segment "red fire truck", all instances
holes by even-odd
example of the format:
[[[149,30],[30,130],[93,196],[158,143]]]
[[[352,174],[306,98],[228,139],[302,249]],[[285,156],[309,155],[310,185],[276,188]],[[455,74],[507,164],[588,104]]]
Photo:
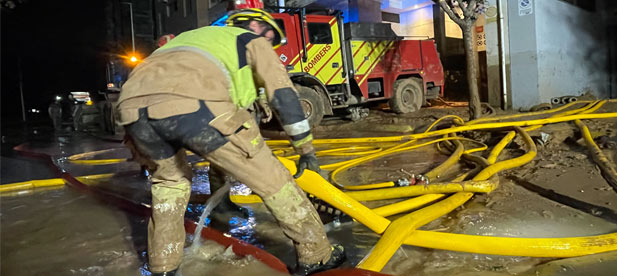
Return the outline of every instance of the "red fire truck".
[[[370,102],[388,101],[391,110],[398,113],[407,113],[416,111],[429,99],[443,95],[444,76],[442,66],[433,40],[407,40],[395,34],[388,23],[344,23],[340,12],[329,13],[325,11],[309,12],[303,9],[286,9],[280,13],[271,13],[286,34],[287,43],[276,50],[280,60],[286,67],[299,93],[301,103],[308,118],[313,125],[318,124],[325,115],[333,115],[336,110],[345,109],[353,114],[363,105]]]

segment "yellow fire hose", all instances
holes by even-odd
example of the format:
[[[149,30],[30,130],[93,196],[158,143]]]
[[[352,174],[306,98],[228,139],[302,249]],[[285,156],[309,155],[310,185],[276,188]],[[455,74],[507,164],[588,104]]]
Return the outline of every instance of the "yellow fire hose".
[[[351,198],[328,182],[317,173],[306,169],[305,172],[296,181],[303,190],[315,196],[349,215],[378,234],[383,232],[389,225],[390,221],[379,215],[357,201]],[[293,161],[280,157],[279,158],[282,164],[289,170],[291,174],[295,174],[296,170],[296,165]]]
[[[7,192],[13,192],[23,190],[38,188],[47,187],[62,186],[66,184],[64,179],[60,178],[52,178],[54,179],[33,180],[22,182],[6,184],[0,185],[0,193]],[[115,174],[98,174],[96,175],[91,175],[81,176],[75,177],[80,181],[84,182],[88,180],[110,178]]]
[[[8,192],[38,188],[43,187],[60,186],[65,185],[64,179],[59,178],[53,178],[55,179],[33,180],[23,182],[13,183],[0,185],[0,192]]]
[[[495,189],[498,185],[497,179],[476,181],[474,180],[461,182],[445,183],[440,183],[425,185],[418,185],[402,187],[398,187],[361,191],[354,191],[346,192],[344,193],[354,200],[361,201],[371,201],[409,197],[427,194],[462,192],[469,192],[488,193]]]
[[[457,193],[449,198],[431,206],[412,213],[394,221],[386,230],[382,237],[373,249],[357,267],[376,271],[380,271],[402,243],[403,237],[403,233],[411,234],[416,229],[429,221],[426,217],[432,212],[437,213],[439,209],[435,210],[429,208],[441,204],[443,209],[447,210],[444,214],[456,208],[458,205],[451,209],[449,207],[458,203],[462,204],[473,195],[469,193]],[[521,134],[529,148],[528,152],[522,156],[509,160],[490,165],[473,178],[475,180],[485,179],[495,175],[499,171],[510,168],[519,166],[530,161],[535,157],[537,150],[533,141],[529,135],[523,130],[517,127],[515,130]],[[585,251],[594,253],[617,249],[616,245],[609,249],[596,246],[588,246],[590,241],[598,237],[585,237],[583,238],[573,238],[575,242],[583,240],[588,242],[581,242]],[[514,134],[508,133],[491,153],[489,163],[494,163],[501,151],[510,140],[514,138]],[[614,239],[617,234],[612,234],[607,236],[602,237],[604,244],[611,245],[617,244]],[[560,245],[558,239],[541,239],[537,240]],[[592,112],[598,109],[604,103],[600,103],[595,109],[591,108],[586,112]],[[520,250],[514,255],[525,255],[526,252]],[[468,243],[458,238],[459,243]],[[513,238],[512,242],[516,242],[519,239]],[[573,254],[570,252],[563,252],[563,254]],[[434,218],[439,217],[436,213]],[[444,249],[453,250],[449,247]],[[534,254],[541,254],[539,251]],[[464,237],[464,235],[459,235],[459,237]],[[492,254],[501,254],[497,252]],[[554,247],[550,248],[554,251]]]
[[[461,156],[464,152],[463,146],[459,142],[460,146],[456,150],[446,161],[430,171],[423,175],[427,178],[432,182],[439,178],[446,170],[459,161]],[[358,185],[345,185],[343,189],[352,191],[355,190],[363,190],[383,188],[394,187],[395,183],[391,181],[381,183]],[[340,173],[340,170],[337,172]],[[433,127],[431,126],[429,129]],[[356,165],[360,163],[354,164]]]
[[[404,216],[394,221],[386,230],[376,245],[362,261],[356,267],[374,271],[380,271],[386,264],[396,251],[403,243],[408,235],[412,233],[418,228],[433,220],[438,218],[450,212],[463,204],[473,196],[473,193],[467,192],[459,192],[444,200]],[[491,177],[497,178],[496,173],[509,168],[520,166],[532,160],[536,153],[536,149],[535,144],[530,136],[521,128],[516,128],[517,132],[522,135],[530,150],[522,156],[508,160],[492,164],[484,169],[472,179],[477,181],[486,180]]]
[[[316,139],[313,144],[320,145],[352,144],[349,147],[321,150],[318,156],[361,156],[354,159],[323,165],[321,169],[334,170],[331,176],[334,183],[346,189],[374,189],[370,190],[343,192],[314,172],[308,170],[296,181],[302,189],[345,213],[383,237],[379,241],[358,267],[379,271],[402,244],[485,254],[543,257],[568,257],[617,250],[617,233],[587,237],[559,238],[512,238],[477,236],[421,231],[416,229],[464,204],[476,192],[490,192],[498,186],[498,172],[523,165],[531,161],[538,152],[533,141],[526,131],[538,128],[546,124],[571,121],[575,120],[592,152],[590,141],[597,148],[581,119],[617,118],[617,113],[593,113],[608,101],[579,101],[552,110],[485,118],[464,123],[458,116],[445,116],[436,121],[423,133],[397,136],[337,139]],[[456,147],[450,148],[450,158],[426,174],[432,180],[439,179],[448,168],[463,158],[477,164],[476,168],[456,178],[453,182],[404,187],[384,188],[394,186],[392,182],[377,183],[350,187],[336,182],[337,173],[366,162],[394,154],[445,141],[452,142]],[[470,153],[483,150],[488,146],[465,150],[460,141],[478,142],[450,135],[465,131],[478,130],[504,130],[513,127],[516,131],[510,131],[491,151],[487,159]],[[507,144],[515,137],[516,133],[520,134],[529,150],[521,156],[508,160],[497,162],[498,157]],[[416,197],[370,210],[358,201],[411,197]],[[579,103],[586,103],[583,107],[559,113],[551,117],[524,121],[487,122],[555,113]],[[111,162],[123,162],[127,159],[80,160],[88,155],[69,157],[70,162],[85,164],[107,164]],[[453,119],[454,127],[432,131],[433,126],[446,119]],[[422,207],[427,206],[404,216],[392,222],[384,217]],[[286,158],[278,157],[293,175],[296,170],[295,162]],[[289,141],[270,140],[266,143],[272,147],[289,147]],[[384,149],[367,145],[386,142],[400,142],[396,146]],[[290,150],[282,148],[274,150],[278,155],[289,154]],[[441,136],[449,136],[436,139],[418,144],[418,140]],[[482,170],[469,181],[461,181],[469,175],[473,175],[477,170]],[[14,183],[16,187],[35,186],[35,184]],[[252,197],[239,197],[235,200],[241,200]],[[519,127],[528,127],[525,131]]]
[[[492,254],[532,256],[556,256],[554,257],[565,256],[578,255],[577,248],[583,248],[583,254],[588,254],[616,250],[617,246],[613,245],[610,241],[615,236],[606,235],[602,236],[592,237],[571,238],[537,239],[501,238],[498,239],[510,239],[508,240],[499,240],[500,243],[508,242],[514,244],[520,241],[519,245],[520,250],[512,250],[516,253],[508,252],[508,250],[503,248],[496,243],[491,252],[486,252]],[[525,141],[532,147],[530,151],[524,155],[514,160],[502,161],[511,163],[522,162],[528,162],[532,158],[536,151],[532,140],[528,135],[524,135]],[[469,244],[469,242],[459,240],[462,238],[469,237],[469,239],[490,239],[493,237],[481,237],[464,235],[436,233],[434,235],[457,235],[457,244]],[[530,252],[525,250],[534,248],[531,243],[537,241],[541,244],[548,244],[552,245],[550,249],[543,249],[543,253],[538,251]],[[324,201],[331,203],[327,196],[323,198],[320,193],[321,189],[316,186],[311,193],[323,199],[326,198]],[[505,169],[513,165],[496,163],[489,171],[497,169]],[[381,223],[377,223],[377,227],[368,227],[372,229],[381,229],[386,226],[387,220],[381,220]],[[460,194],[459,198],[453,198],[452,201],[461,202],[466,201],[467,194]],[[355,218],[355,215],[341,206],[344,204],[333,205],[333,206],[349,214]],[[308,181],[302,178],[298,181],[304,189],[307,182],[315,183],[312,178]],[[428,232],[413,231],[412,236],[417,232],[428,235],[434,234],[432,232]],[[290,169],[292,173],[296,170],[293,164],[286,164]],[[456,248],[462,251],[476,252],[471,250],[462,248]],[[589,243],[589,240],[599,240],[598,244]],[[333,192],[338,193],[338,196],[343,197],[336,188]],[[313,173],[313,177],[321,178],[317,174]],[[439,247],[443,249],[449,249],[452,247]],[[445,241],[443,243],[452,244]],[[421,243],[425,245],[428,243]]]
[[[470,121],[465,124],[470,125],[481,123],[484,123],[492,121],[511,119],[525,117],[529,117],[539,115],[543,115],[557,112],[568,108],[574,105],[578,104],[592,102],[590,101],[578,101],[572,102],[567,104],[560,107],[555,108],[547,110],[531,112],[522,113],[499,116],[480,118]]]
[[[465,124],[470,125],[492,121],[511,119],[524,117],[528,117],[540,115],[544,115],[554,113],[568,108],[574,105],[579,104],[583,104],[596,103],[600,101],[583,100],[585,101],[580,101],[572,102],[562,106],[555,108],[547,110],[532,112],[514,114],[498,116],[481,118],[470,121]],[[605,102],[617,102],[617,99],[608,99],[610,100],[605,100]],[[576,113],[571,114],[577,114]]]
[[[343,188],[346,188],[337,181],[337,175],[341,172],[358,165],[370,161],[386,156],[403,152],[422,147],[448,140],[464,140],[473,142],[478,143],[477,141],[459,137],[444,137],[420,144],[389,149],[384,151],[360,158],[355,159],[351,162],[349,162],[339,167],[332,172],[330,178],[332,179],[332,183],[338,185]],[[410,142],[404,143],[406,144]],[[484,146],[484,144],[480,143]]]
[[[343,189],[352,191],[355,190],[367,190],[383,188],[393,187],[397,184],[396,183],[392,181],[387,181],[389,182],[383,182],[370,184],[356,185],[347,185],[343,187],[345,188]]]
[[[412,233],[416,229],[432,221],[437,218],[450,212],[464,203],[473,196],[473,193],[457,193],[447,198],[429,206],[413,212],[393,221],[388,227],[378,242],[362,261],[356,266],[358,268],[375,271],[380,271],[403,243],[408,235]]]
[[[444,197],[444,194],[427,194],[422,196],[421,196],[395,203],[386,205],[372,209],[377,214],[385,217],[405,212],[428,204]],[[453,165],[460,160],[460,158],[464,151],[464,147],[460,141],[455,140],[457,146],[455,152],[451,154],[449,158],[443,163],[424,175],[432,182]],[[346,190],[353,190],[349,188],[357,187],[355,186],[346,186]],[[435,123],[426,130],[428,131],[435,125]],[[366,185],[357,185],[360,186],[368,186]]]
[[[526,121],[518,121],[491,123],[483,124],[467,125],[433,131],[426,133],[413,134],[396,136],[380,137],[349,138],[327,139],[317,139],[313,140],[314,145],[335,144],[355,144],[372,143],[395,142],[407,141],[415,139],[422,139],[454,133],[466,131],[492,129],[501,129],[515,126],[524,127],[572,121],[576,119],[600,119],[613,118],[617,117],[617,113],[594,113],[592,114],[579,114],[560,117],[556,117],[530,120]],[[267,144],[271,146],[290,146],[289,141],[285,140],[269,140]]]
[[[506,134],[506,136],[497,144],[496,144],[492,151],[490,153],[488,159],[487,157],[487,161],[491,164],[495,163],[498,157],[501,152],[507,145],[516,136],[516,132],[515,131],[511,131]]]
[[[387,205],[372,209],[377,215],[385,217],[404,212],[423,206],[427,204],[443,198],[446,194],[427,194],[422,196],[421,196],[399,202],[392,204]]]
[[[613,188],[617,190],[617,172],[613,166],[613,165],[604,154],[594,141],[589,130],[587,126],[579,120],[575,120],[576,125],[578,126],[582,133],[582,135],[591,154],[593,159],[600,169],[603,175],[606,180]]]
[[[465,151],[463,146],[462,143],[457,143],[457,146],[455,150],[449,158],[444,162],[437,167],[428,172],[423,176],[427,177],[430,181],[431,182],[436,182],[442,175],[446,170],[458,162]]]
[[[427,204],[443,198],[446,194],[428,194],[395,203],[382,206],[372,209],[378,215],[386,217],[404,212],[421,207]],[[452,182],[461,182],[468,174],[473,173],[473,170],[456,177]]]
[[[113,149],[108,149],[77,154],[68,157],[67,160],[72,163],[76,164],[95,165],[102,165],[126,162],[127,160],[126,158],[110,159],[102,159],[90,160],[92,159],[85,160],[81,158],[86,158],[113,151],[122,148],[111,148]]]
[[[497,255],[559,258],[580,256],[605,252],[617,250],[617,233],[593,236],[579,237],[555,238],[521,238],[468,235],[416,230],[405,237],[404,244],[428,248],[483,254]]]

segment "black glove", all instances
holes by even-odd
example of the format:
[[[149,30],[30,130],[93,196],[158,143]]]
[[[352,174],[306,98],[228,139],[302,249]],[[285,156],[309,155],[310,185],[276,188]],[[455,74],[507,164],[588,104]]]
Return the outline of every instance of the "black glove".
[[[299,178],[303,173],[305,169],[308,169],[316,172],[320,172],[319,164],[317,159],[315,153],[308,153],[310,154],[305,154],[300,156],[297,167],[297,171],[295,175],[292,177],[297,178]]]

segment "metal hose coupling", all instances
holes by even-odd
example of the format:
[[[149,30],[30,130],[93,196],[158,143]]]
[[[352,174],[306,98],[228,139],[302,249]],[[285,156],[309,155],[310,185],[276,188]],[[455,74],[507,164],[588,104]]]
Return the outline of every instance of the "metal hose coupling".
[[[429,184],[429,180],[426,176],[419,174],[412,174],[410,175],[410,179],[405,178],[401,178],[395,181],[394,180],[395,187],[402,187],[420,184],[423,185],[427,185]]]
[[[578,101],[578,98],[573,96],[562,97],[562,102],[565,104],[574,102]]]
[[[312,195],[307,193],[307,196],[309,200],[313,205],[316,210],[320,213],[338,216],[345,215],[342,211],[334,207],[328,203]]]
[[[555,97],[551,99],[551,104],[555,105],[562,104],[562,98],[560,97]]]
[[[399,180],[394,181],[395,187],[403,187],[412,185],[410,181],[408,179],[404,178],[397,179]]]
[[[562,96],[560,97],[555,97],[551,99],[551,104],[557,105],[558,104],[566,104],[574,102],[575,102],[579,99],[575,96]]]

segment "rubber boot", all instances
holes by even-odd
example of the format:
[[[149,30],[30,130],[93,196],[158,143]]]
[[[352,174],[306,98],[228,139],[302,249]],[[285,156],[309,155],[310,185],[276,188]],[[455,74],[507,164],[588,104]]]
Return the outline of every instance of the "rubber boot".
[[[282,187],[278,192],[271,196],[263,197],[263,202],[276,219],[286,236],[293,240],[296,250],[297,258],[299,263],[310,264],[325,262],[330,259],[330,254],[332,251],[332,247],[328,240],[322,223],[317,212],[301,190],[295,183],[289,182]]]
[[[305,264],[299,263],[294,273],[294,275],[298,276],[302,276],[309,275],[320,272],[335,268],[339,266],[346,260],[346,256],[342,245],[334,244],[332,246],[332,250],[330,258],[327,262],[323,263],[321,262],[313,264]]]
[[[185,168],[187,164],[182,151],[177,154],[169,158],[154,161],[157,165],[157,169],[153,172],[151,192],[152,196],[152,212],[148,227],[148,255],[150,266],[154,271],[171,271],[179,266],[182,260],[184,244],[186,236],[184,226],[184,216],[191,191],[191,184],[189,172]]]

